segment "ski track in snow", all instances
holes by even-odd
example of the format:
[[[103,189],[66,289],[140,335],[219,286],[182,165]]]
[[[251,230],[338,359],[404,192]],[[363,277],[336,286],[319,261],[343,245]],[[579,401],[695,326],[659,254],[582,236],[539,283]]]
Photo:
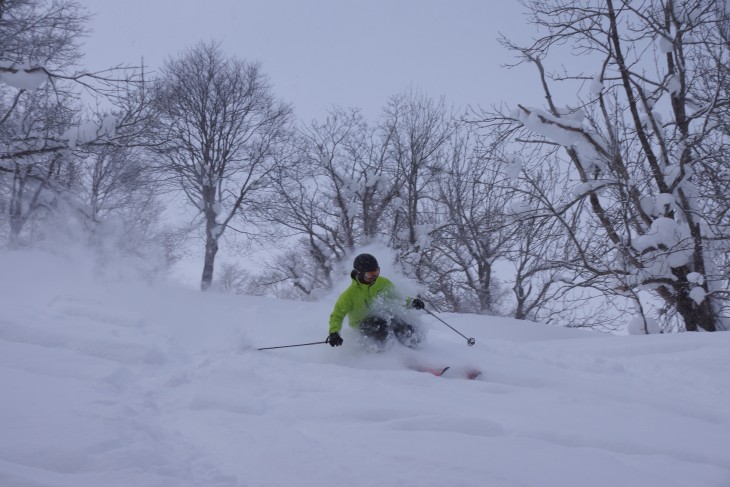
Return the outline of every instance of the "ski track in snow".
[[[331,302],[303,303],[200,293],[168,287],[98,283],[64,277],[62,263],[52,279],[44,279],[48,266],[4,256],[0,260],[25,278],[0,280],[3,314],[0,318],[0,416],[3,422],[0,444],[0,485],[9,487],[310,486],[581,486],[702,487],[730,485],[730,334],[635,337],[616,337],[495,318],[445,315],[450,322],[478,340],[473,348],[429,318],[418,318],[429,333],[421,351],[397,347],[378,355],[357,348],[352,332],[344,331],[345,345],[335,350],[325,345],[258,353],[257,346],[316,341],[324,335]],[[408,369],[413,364],[481,369],[483,374],[475,380],[441,378]]]

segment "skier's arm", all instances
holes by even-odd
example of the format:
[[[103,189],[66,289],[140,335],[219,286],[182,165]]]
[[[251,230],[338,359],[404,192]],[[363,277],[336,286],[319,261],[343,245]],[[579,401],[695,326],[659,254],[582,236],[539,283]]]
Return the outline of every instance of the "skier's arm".
[[[388,281],[388,284],[383,288],[382,295],[384,298],[395,303],[398,301],[403,302],[403,295],[399,293],[392,281]],[[413,307],[413,303],[419,298],[413,298],[407,295],[405,299],[405,304],[406,308]]]
[[[342,324],[346,315],[351,309],[351,301],[345,292],[338,299],[330,316],[329,323],[329,333],[339,332],[342,328]]]

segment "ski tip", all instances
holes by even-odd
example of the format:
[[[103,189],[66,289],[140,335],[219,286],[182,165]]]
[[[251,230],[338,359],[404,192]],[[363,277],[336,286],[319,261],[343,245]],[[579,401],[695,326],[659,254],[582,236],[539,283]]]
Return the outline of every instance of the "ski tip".
[[[479,378],[482,374],[482,370],[471,368],[466,368],[466,369],[458,367],[454,369],[451,366],[441,367],[415,366],[417,367],[410,367],[412,370],[429,373],[438,377],[444,376],[447,371],[452,371],[445,375],[451,378],[463,378],[471,380]]]
[[[449,366],[443,367],[434,367],[418,366],[416,367],[411,367],[411,369],[416,371],[421,372],[429,373],[435,376],[442,376],[446,371],[451,368]]]
[[[480,370],[474,369],[470,369],[465,372],[466,379],[472,380],[476,379],[481,376],[482,372]]]

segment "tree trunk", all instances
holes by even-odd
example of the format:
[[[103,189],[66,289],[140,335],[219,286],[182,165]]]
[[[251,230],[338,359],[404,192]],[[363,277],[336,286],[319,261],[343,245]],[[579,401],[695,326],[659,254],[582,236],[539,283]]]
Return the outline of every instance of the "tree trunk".
[[[207,233],[204,265],[201,282],[201,290],[206,291],[211,287],[213,279],[215,258],[218,251],[218,239],[213,237],[209,229],[206,233]]]
[[[19,213],[19,211],[13,211],[10,216],[10,225],[9,240],[8,244],[10,249],[16,249],[20,247],[20,234],[25,221]]]
[[[699,304],[695,303],[686,290],[688,288],[684,288],[678,291],[676,298],[676,306],[678,313],[682,316],[685,326],[686,331],[698,331],[702,330],[710,332],[717,331],[716,314],[713,312],[709,297],[707,297]]]
[[[479,312],[482,313],[490,312],[492,310],[493,300],[491,286],[492,266],[489,264],[478,265],[479,281],[479,289],[477,290],[477,294],[479,301]]]

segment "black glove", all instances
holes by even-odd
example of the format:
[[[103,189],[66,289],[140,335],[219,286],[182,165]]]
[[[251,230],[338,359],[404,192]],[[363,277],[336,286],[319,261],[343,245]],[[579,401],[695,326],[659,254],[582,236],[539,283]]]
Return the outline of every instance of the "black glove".
[[[339,334],[338,332],[332,332],[328,337],[326,341],[326,342],[330,344],[330,346],[335,347],[341,346],[343,344],[343,340]]]
[[[414,298],[411,303],[412,307],[418,310],[424,309],[425,305],[423,301],[422,300],[418,298]]]

